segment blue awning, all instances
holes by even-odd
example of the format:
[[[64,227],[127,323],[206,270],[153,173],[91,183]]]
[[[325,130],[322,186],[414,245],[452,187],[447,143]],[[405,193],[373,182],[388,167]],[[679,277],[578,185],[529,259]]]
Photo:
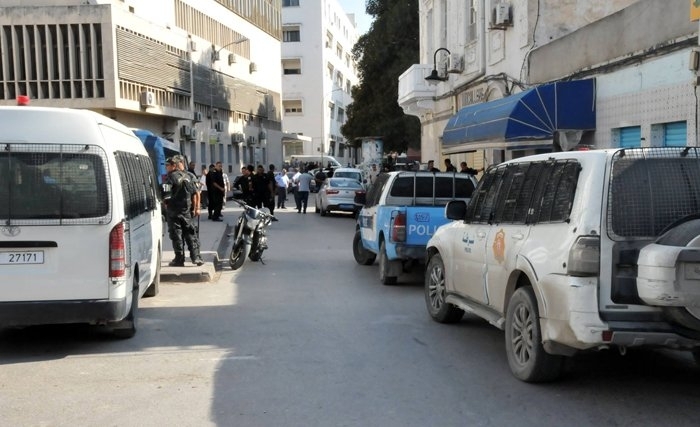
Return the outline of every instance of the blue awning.
[[[545,84],[501,99],[465,107],[449,119],[442,136],[443,151],[452,151],[459,146],[468,150],[471,146],[479,145],[471,149],[484,148],[490,145],[507,148],[520,145],[527,141],[535,141],[552,140],[555,131],[595,130],[596,125],[595,102],[595,79],[580,80]]]

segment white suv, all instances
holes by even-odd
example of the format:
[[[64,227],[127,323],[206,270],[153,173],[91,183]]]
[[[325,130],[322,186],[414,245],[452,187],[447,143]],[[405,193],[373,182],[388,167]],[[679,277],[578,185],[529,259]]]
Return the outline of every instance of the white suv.
[[[425,294],[428,311],[435,320],[445,323],[458,322],[466,310],[505,330],[505,342],[509,365],[515,377],[528,382],[547,381],[559,377],[565,357],[581,351],[614,347],[659,346],[693,351],[696,361],[700,362],[700,148],[644,148],[555,153],[519,158],[488,169],[468,205],[458,200],[447,205],[446,217],[457,220],[440,227],[428,243]]]

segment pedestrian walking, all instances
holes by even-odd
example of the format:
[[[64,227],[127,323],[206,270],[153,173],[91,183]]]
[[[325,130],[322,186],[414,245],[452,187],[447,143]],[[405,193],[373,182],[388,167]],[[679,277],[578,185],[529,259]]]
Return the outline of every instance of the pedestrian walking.
[[[276,187],[275,176],[275,168],[274,164],[270,164],[267,173],[266,171],[266,176],[269,188],[269,194],[267,199],[265,205],[269,210],[272,216],[272,221],[278,221],[278,219],[274,217]]]
[[[314,178],[308,169],[303,173],[298,174],[295,178],[295,182],[298,186],[297,191],[298,196],[297,207],[297,213],[306,213],[310,188],[310,183]]]

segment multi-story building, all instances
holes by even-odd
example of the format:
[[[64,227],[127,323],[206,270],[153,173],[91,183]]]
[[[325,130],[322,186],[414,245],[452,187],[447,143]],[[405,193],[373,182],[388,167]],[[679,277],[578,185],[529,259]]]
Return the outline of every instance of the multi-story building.
[[[697,108],[694,85],[697,65],[689,67],[689,61],[697,47],[697,24],[690,21],[688,1],[682,0],[593,0],[585,2],[564,2],[553,0],[468,0],[428,0],[420,2],[421,63],[411,67],[400,77],[398,99],[405,112],[419,117],[422,125],[422,153],[424,160],[450,157],[453,164],[463,160],[478,167],[537,152],[586,147],[602,148],[633,145],[696,144]]]
[[[287,135],[284,141],[284,154],[287,159],[296,154],[325,154],[334,156],[343,164],[352,161],[352,154],[348,142],[342,136],[340,129],[346,120],[346,108],[352,102],[351,89],[357,82],[357,70],[351,51],[358,37],[353,14],[347,15],[336,0],[282,0],[282,50],[284,129]]]
[[[281,9],[277,0],[66,0],[59,2],[48,0],[0,0],[0,104],[13,104],[18,95],[29,95],[32,105],[91,109],[113,118],[132,128],[145,129],[178,143],[183,153],[200,166],[221,160],[228,172],[237,172],[240,166],[249,163],[280,163],[282,158],[280,50],[281,28]]]

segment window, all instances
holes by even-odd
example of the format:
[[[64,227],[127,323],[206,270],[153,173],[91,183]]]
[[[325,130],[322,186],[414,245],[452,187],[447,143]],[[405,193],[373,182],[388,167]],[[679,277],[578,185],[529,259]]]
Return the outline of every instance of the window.
[[[345,119],[344,113],[344,109],[339,107],[338,106],[337,117],[337,121],[342,123]]]
[[[343,57],[343,49],[342,45],[338,43],[336,46],[336,54],[338,58],[342,59]]]
[[[299,6],[299,0],[282,0],[282,7],[288,7],[295,6]]]
[[[477,39],[477,0],[468,0],[467,5],[468,3],[466,30],[466,41],[469,42]]]
[[[641,126],[633,126],[631,127],[626,127],[615,129],[613,129],[613,142],[618,144],[616,145],[623,148],[641,147]]]
[[[328,32],[327,33],[326,38],[326,42],[325,47],[328,48],[332,48],[333,42],[333,37],[332,33]]]
[[[346,80],[346,88],[345,92],[348,94],[351,94],[351,82],[348,80]]]
[[[283,42],[300,42],[300,30],[299,26],[288,26],[283,28]]]
[[[674,146],[679,147],[677,146],[683,147],[687,145],[687,125],[685,121],[669,123],[663,125],[664,130],[663,137],[663,146],[670,147]]]
[[[285,113],[292,114],[300,114],[303,112],[302,107],[302,101],[300,100],[287,100],[283,101],[283,106]]]
[[[328,106],[329,108],[329,114],[331,119],[334,119],[335,117],[335,107],[333,103],[334,102],[329,102]]]
[[[55,225],[58,221],[67,221],[72,224],[101,223],[109,213],[110,192],[106,170],[107,160],[103,150],[97,146],[61,145],[24,146],[17,144],[0,153],[0,220],[33,220]],[[155,185],[155,173],[148,157],[129,154],[128,164],[130,175],[121,181],[124,191],[124,201],[127,214],[131,216],[135,211],[144,211],[155,207],[156,200]],[[119,160],[124,157],[121,152],[116,152],[120,177],[124,177],[125,164]]]
[[[327,68],[329,75],[329,77],[332,79],[334,75],[334,66],[330,63],[327,64]]]
[[[339,71],[336,75],[336,83],[338,87],[342,88],[343,86],[344,81],[344,77],[342,73]]]
[[[282,61],[283,75],[297,75],[301,74],[301,61],[298,57],[294,59],[283,59]]]

